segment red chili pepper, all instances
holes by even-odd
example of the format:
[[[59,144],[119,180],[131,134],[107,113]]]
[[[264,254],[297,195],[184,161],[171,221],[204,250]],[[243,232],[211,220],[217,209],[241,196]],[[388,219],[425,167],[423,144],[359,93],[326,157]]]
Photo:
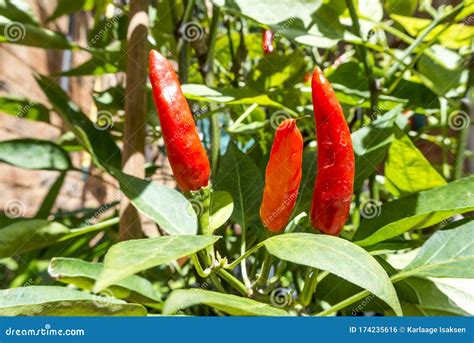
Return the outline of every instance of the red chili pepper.
[[[327,234],[338,235],[343,227],[348,217],[353,189],[355,163],[350,131],[346,122],[342,109],[330,84],[318,67],[313,73],[312,84],[312,98],[315,118],[318,147],[318,168],[311,208],[311,220],[312,226]]]
[[[149,56],[150,81],[152,85],[154,100],[160,121],[161,128],[170,164],[179,187],[185,192],[197,190],[208,185],[210,170],[210,164],[199,137],[194,120],[186,100],[182,92],[181,87],[173,67],[169,61],[157,51],[151,50]]]
[[[273,44],[274,35],[272,31],[267,29],[262,31],[262,48],[265,54],[269,54],[272,53],[274,49]]]
[[[264,194],[260,209],[260,217],[265,227],[274,232],[281,232],[287,224],[296,202],[299,187],[302,175],[302,161],[303,141],[302,136],[296,125],[295,119],[285,119],[279,126],[276,131],[269,161],[266,169]]]

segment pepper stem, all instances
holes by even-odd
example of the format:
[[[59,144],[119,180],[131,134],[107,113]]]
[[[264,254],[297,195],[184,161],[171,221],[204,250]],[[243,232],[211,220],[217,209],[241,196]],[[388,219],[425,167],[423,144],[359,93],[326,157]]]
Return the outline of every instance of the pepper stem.
[[[318,282],[318,278],[319,270],[315,268],[308,268],[305,278],[305,280],[303,290],[300,298],[300,302],[304,307],[308,306],[311,302],[312,297],[316,289]]]

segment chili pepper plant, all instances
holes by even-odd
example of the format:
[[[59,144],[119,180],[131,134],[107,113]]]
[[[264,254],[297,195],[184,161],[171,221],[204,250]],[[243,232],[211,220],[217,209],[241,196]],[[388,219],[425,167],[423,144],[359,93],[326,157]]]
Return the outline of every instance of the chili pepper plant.
[[[428,316],[473,314],[472,281],[474,277],[474,170],[472,146],[474,3],[470,0],[449,2],[372,0],[310,1],[285,0],[258,3],[240,0],[220,1],[106,1],[58,2],[45,19],[38,17],[29,1],[0,2],[0,48],[62,52],[62,70],[47,75],[29,61],[32,87],[45,94],[41,99],[25,94],[0,93],[1,130],[0,161],[3,167],[44,171],[51,179],[43,200],[33,207],[34,199],[6,199],[0,218],[0,315],[195,315],[310,316],[407,315]],[[56,127],[59,134],[53,140],[38,139],[24,132],[12,139],[6,132],[26,121]],[[78,193],[88,196],[87,183],[93,180],[103,186],[105,194],[92,205],[67,206],[60,200]],[[79,106],[67,83],[94,79],[94,88],[90,88],[91,107]],[[84,28],[88,39],[78,39],[50,23],[67,23]],[[88,57],[85,61],[65,68],[72,53]],[[87,181],[71,193],[69,186],[73,175]],[[85,28],[77,18],[85,18]]]

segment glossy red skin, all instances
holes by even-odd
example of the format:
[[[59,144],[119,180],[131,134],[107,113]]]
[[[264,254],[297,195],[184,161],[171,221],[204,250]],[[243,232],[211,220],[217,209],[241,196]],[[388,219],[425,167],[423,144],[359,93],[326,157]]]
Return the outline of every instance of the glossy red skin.
[[[340,232],[348,218],[353,189],[355,162],[351,136],[342,109],[330,84],[318,67],[313,73],[312,82],[312,96],[318,145],[318,167],[310,213],[312,226],[327,234],[337,236]]]
[[[264,193],[260,209],[260,217],[265,227],[272,232],[279,233],[286,227],[295,205],[302,176],[302,163],[303,139],[294,119],[285,119],[279,126],[276,131],[269,161],[266,169]]]
[[[272,31],[267,29],[262,31],[262,48],[265,54],[269,54],[273,52],[274,49],[273,44],[274,35]]]
[[[163,56],[155,50],[151,50],[149,56],[149,68],[154,100],[160,121],[161,128],[170,164],[174,175],[180,189],[185,192],[197,190],[208,185],[210,173],[210,164],[205,150],[200,140],[191,111],[181,89],[177,76],[171,63]]]

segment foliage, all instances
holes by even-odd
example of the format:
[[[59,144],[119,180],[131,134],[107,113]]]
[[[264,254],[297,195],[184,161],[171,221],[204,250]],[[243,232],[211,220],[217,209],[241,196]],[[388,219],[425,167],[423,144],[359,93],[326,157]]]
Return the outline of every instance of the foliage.
[[[0,141],[0,162],[27,169],[47,170],[61,173],[33,219],[6,207],[0,219],[0,280],[5,289],[0,291],[0,315],[151,315],[155,314],[216,315],[358,315],[369,310],[386,315],[468,315],[464,308],[473,298],[466,295],[464,303],[456,301],[437,278],[474,278],[473,234],[474,180],[464,169],[464,163],[474,155],[465,148],[471,125],[468,108],[474,97],[472,62],[474,1],[465,0],[458,5],[431,6],[429,1],[313,1],[150,1],[148,45],[177,62],[182,87],[212,160],[211,186],[198,194],[181,194],[178,190],[152,181],[152,174],[161,172],[163,165],[151,165],[144,180],[120,171],[125,83],[119,80],[118,85],[92,95],[101,116],[83,112],[53,79],[59,75],[33,75],[50,103],[11,95],[0,97],[0,111],[7,114],[7,127],[20,118],[49,124],[53,111],[67,124],[64,134],[74,138],[52,142],[29,138]],[[65,34],[47,29],[24,0],[0,1],[0,42],[41,48],[88,52],[90,58],[83,64],[61,72],[61,77],[117,76],[127,69],[123,54],[127,44],[129,2],[94,0],[69,2],[60,0],[48,22],[85,10],[94,15],[86,46],[73,41]],[[316,169],[317,144],[308,77],[317,64],[331,81],[351,129],[356,161],[355,191],[350,217],[340,237],[326,236],[310,228],[308,215]],[[89,154],[93,165],[114,178],[122,193],[159,228],[160,236],[117,243],[118,202],[102,204],[117,211],[110,217],[99,216],[101,209],[81,209],[67,214],[56,201],[67,173],[79,171],[71,156],[78,151]],[[275,130],[282,120],[296,116],[305,144],[302,182],[296,208],[284,233],[274,236],[266,232],[259,218],[265,169]],[[148,87],[147,142],[165,151]],[[275,52],[264,56],[260,42],[262,29],[273,30]],[[403,257],[410,260],[404,266],[393,263]],[[441,158],[433,159],[435,147]]]

